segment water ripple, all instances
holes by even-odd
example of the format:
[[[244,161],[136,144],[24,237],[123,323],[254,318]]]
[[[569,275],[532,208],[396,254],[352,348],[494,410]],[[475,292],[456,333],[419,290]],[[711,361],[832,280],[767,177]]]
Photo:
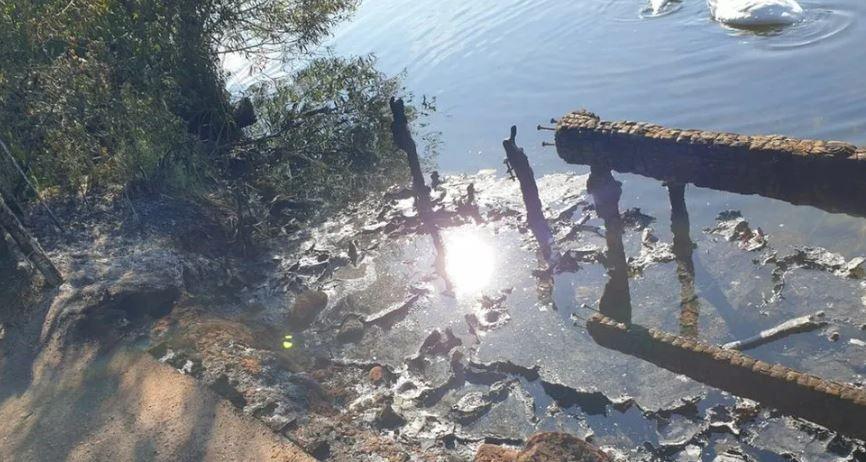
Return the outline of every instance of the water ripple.
[[[853,12],[844,10],[834,10],[818,8],[811,8],[807,5],[804,20],[785,28],[765,31],[757,34],[766,39],[757,42],[758,45],[767,49],[793,49],[811,46],[833,39],[851,28],[856,20]]]
[[[638,18],[641,19],[649,19],[662,17],[670,15],[680,11],[683,7],[683,3],[678,0],[671,0],[664,4],[661,8],[656,11],[655,12],[651,5],[647,5],[639,11]]]

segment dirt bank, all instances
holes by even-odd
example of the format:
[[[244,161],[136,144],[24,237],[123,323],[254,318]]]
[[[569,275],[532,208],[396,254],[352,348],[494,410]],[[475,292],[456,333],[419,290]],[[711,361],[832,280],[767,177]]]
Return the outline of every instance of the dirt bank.
[[[200,460],[225,461],[291,461],[304,462],[314,460],[288,440],[274,433],[260,422],[242,414],[226,400],[201,385],[191,378],[141,352],[120,348],[109,352],[81,351],[76,358],[66,358],[60,367],[48,367],[40,358],[32,365],[34,373],[28,381],[26,368],[6,368],[22,372],[18,377],[3,376],[4,388],[14,382],[21,387],[19,392],[7,397],[0,405],[0,420],[6,423],[0,428],[0,461],[64,461],[121,460],[193,461]]]

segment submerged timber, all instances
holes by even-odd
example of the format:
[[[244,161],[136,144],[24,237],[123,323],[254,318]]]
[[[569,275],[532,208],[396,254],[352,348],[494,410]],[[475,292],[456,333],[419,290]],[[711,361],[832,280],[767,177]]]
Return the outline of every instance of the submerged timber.
[[[650,328],[618,322],[598,313],[587,321],[587,331],[601,345],[640,358],[666,369],[720,389],[770,405],[788,414],[804,418],[857,438],[866,438],[866,429],[862,424],[866,419],[866,391],[844,384],[794,370],[778,364],[770,364],[750,357],[738,352]]]
[[[556,125],[556,147],[561,158],[570,163],[600,166],[622,172],[633,173],[675,183],[692,183],[699,186],[743,194],[756,194],[800,205],[810,205],[827,211],[866,217],[866,202],[861,199],[866,192],[866,149],[838,141],[803,140],[776,135],[752,136],[696,130],[673,129],[654,124],[628,121],[606,121],[583,109],[564,116]]]

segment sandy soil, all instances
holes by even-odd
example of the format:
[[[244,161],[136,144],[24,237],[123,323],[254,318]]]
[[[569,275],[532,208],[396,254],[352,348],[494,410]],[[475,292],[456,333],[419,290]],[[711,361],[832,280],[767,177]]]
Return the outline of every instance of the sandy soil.
[[[212,392],[200,386],[192,379],[142,353],[123,349],[98,354],[85,348],[81,351],[63,355],[42,354],[34,360],[28,369],[25,355],[10,354],[0,358],[3,374],[0,378],[0,459],[6,461],[145,461],[158,460],[173,461],[200,460],[223,461],[310,461],[314,460],[288,440],[275,434],[258,421],[242,415],[229,403]],[[12,360],[22,367],[9,367]]]

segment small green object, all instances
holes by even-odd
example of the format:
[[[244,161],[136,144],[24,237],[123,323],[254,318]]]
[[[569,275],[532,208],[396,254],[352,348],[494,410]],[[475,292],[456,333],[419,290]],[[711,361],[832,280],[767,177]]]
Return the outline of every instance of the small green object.
[[[293,339],[292,335],[284,335],[284,340],[282,345],[284,349],[290,349],[293,347],[293,343],[291,340]]]

